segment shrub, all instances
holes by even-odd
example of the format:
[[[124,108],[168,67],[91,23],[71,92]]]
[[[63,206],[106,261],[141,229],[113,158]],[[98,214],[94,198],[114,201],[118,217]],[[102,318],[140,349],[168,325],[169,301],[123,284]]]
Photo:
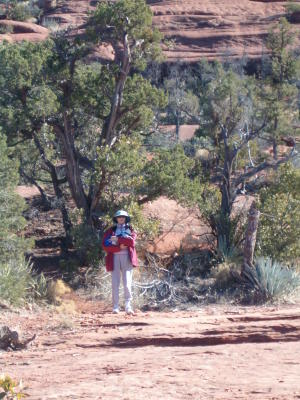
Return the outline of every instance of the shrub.
[[[19,21],[26,21],[32,17],[39,18],[41,14],[42,10],[37,5],[35,0],[26,1],[10,0],[0,0],[0,7],[2,4],[2,9],[3,9],[2,13],[7,16],[7,18],[12,20]]]
[[[46,281],[43,275],[34,276],[32,272],[32,268],[30,264],[24,260],[12,259],[0,265],[0,297],[12,304],[17,305],[21,305],[28,301],[44,298],[46,294]]]
[[[75,249],[76,249],[78,256],[78,262],[74,262],[67,266],[71,270],[83,264],[95,267],[98,265],[100,256],[102,251],[101,242],[101,238],[98,237],[96,231],[90,226],[83,222],[73,226],[73,227],[71,232]]]
[[[170,265],[166,265],[166,262],[157,257],[146,253],[146,260],[140,262],[140,267],[134,270],[133,286],[132,286],[134,307],[140,309],[155,309],[159,310],[172,307],[177,307],[184,308],[196,303],[206,301],[207,294],[210,290],[208,283],[212,283],[212,279],[202,280],[199,276],[198,268],[193,266],[190,259],[185,261],[185,256],[180,256],[174,259]],[[111,303],[111,274],[106,271],[102,261],[98,269],[90,269],[86,272],[83,293],[90,299],[99,299]],[[123,300],[123,290],[120,293],[120,304]]]
[[[104,261],[100,260],[98,268],[89,268],[86,272],[84,277],[84,281],[82,286],[84,290],[84,294],[87,295],[89,300],[93,300],[97,299],[99,300],[103,300],[109,303],[111,302],[111,274],[105,270]],[[122,298],[122,292],[120,298]]]
[[[278,261],[274,261],[269,258],[258,257],[255,263],[255,268],[249,268],[245,271],[247,279],[250,284],[251,294],[252,299],[257,302],[270,302],[278,300],[283,300],[295,294],[300,288],[300,274],[295,271],[294,269],[286,267]]]
[[[285,7],[287,11],[288,15],[290,15],[295,12],[300,12],[300,5],[299,3],[291,2],[292,3],[288,3]]]
[[[281,261],[292,261],[300,257],[300,226],[299,222],[300,216],[300,171],[289,165],[281,167],[276,175],[274,180],[270,186],[260,191],[260,203],[259,208],[261,212],[261,216],[258,229],[257,248],[258,255],[265,255]]]
[[[0,34],[5,34],[14,32],[13,31],[13,27],[11,25],[1,24],[0,25]]]
[[[10,151],[6,144],[6,140],[0,133],[0,230],[0,297],[12,303],[18,304],[23,302],[29,297],[42,297],[43,276],[34,278],[31,273],[31,266],[25,261],[24,256],[25,251],[29,249],[31,242],[20,235],[20,231],[25,227],[26,221],[21,215],[25,208],[25,203],[23,199],[14,192],[18,182],[18,163],[14,160],[10,158]]]
[[[59,23],[56,18],[46,17],[43,18],[42,26],[43,26],[48,29],[52,32],[56,32],[60,30],[60,26]]]
[[[236,286],[236,284],[235,279],[233,274],[240,273],[240,269],[237,265],[233,263],[223,262],[212,269],[211,273],[211,277],[215,279],[215,281],[214,286],[217,291],[229,290],[235,286]]]
[[[27,5],[23,3],[18,3],[11,7],[8,14],[8,18],[14,20],[19,21],[23,21],[21,22],[28,20],[31,16],[30,11],[28,5]]]
[[[21,399],[22,398],[26,396],[21,391],[21,386],[22,386],[21,382],[19,383],[15,382],[10,376],[6,375],[1,375],[0,378],[0,399],[15,400]]]
[[[13,257],[22,259],[25,251],[28,250],[31,244],[28,240],[17,234],[25,227],[27,221],[21,216],[25,208],[25,201],[14,192],[18,182],[18,163],[10,158],[9,149],[7,146],[5,138],[2,136],[0,130],[0,268],[2,262],[4,263],[8,261]]]

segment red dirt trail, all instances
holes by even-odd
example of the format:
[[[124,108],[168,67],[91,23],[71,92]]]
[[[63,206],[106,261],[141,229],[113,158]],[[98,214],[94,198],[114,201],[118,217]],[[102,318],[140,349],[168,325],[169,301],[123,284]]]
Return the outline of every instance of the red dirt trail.
[[[1,312],[0,323],[20,330],[24,337],[36,333],[37,337],[27,350],[12,352],[0,352],[1,371],[14,378],[23,380],[28,398],[32,400],[53,399],[139,399],[155,400],[194,399],[300,399],[300,305],[292,305],[281,307],[262,307],[204,306],[192,311],[158,312],[137,312],[136,316],[113,315],[98,302],[82,302],[74,315],[59,314],[55,311],[44,310],[15,312]]]

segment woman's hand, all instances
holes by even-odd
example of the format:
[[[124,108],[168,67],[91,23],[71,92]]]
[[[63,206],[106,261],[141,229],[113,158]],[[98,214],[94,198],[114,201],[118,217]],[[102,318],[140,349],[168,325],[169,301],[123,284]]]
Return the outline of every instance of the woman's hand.
[[[110,239],[111,243],[115,245],[117,244],[117,236],[113,235],[112,235]]]
[[[127,248],[127,246],[123,244],[122,245],[121,243],[120,248],[123,249]]]

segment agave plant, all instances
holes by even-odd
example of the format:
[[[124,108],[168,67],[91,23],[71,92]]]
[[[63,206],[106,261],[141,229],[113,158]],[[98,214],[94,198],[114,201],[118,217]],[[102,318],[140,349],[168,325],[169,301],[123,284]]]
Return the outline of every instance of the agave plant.
[[[218,242],[217,253],[221,262],[229,264],[232,262],[236,262],[240,261],[241,257],[241,254],[238,247],[233,244],[229,245],[227,243],[225,236],[220,236]]]
[[[253,290],[254,294],[262,301],[272,301],[286,298],[296,293],[300,288],[300,274],[278,262],[269,258],[260,257],[255,260],[254,268],[247,267],[243,272],[244,276],[247,280],[248,284]]]

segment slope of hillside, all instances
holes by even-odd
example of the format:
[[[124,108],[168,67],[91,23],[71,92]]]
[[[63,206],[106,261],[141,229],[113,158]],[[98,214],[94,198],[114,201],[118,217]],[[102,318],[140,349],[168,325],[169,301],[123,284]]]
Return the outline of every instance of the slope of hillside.
[[[174,61],[179,59],[191,62],[204,57],[208,59],[241,57],[245,55],[249,57],[260,57],[263,50],[263,41],[272,23],[285,14],[284,2],[272,2],[264,3],[247,0],[233,0],[226,2],[219,0],[189,0],[181,1],[172,0],[168,1],[153,1],[154,22],[164,34],[168,38],[175,40],[174,48],[165,49],[165,53],[169,61]]]
[[[183,1],[173,0],[147,0],[154,13],[153,22],[170,42],[170,46],[163,49],[167,60],[173,62],[177,60],[195,62],[204,57],[208,59],[225,58],[240,58],[246,55],[251,58],[261,57],[263,50],[263,41],[271,25],[282,16],[285,15],[284,1],[270,1],[232,0],[228,3],[221,0],[187,0]],[[56,7],[47,12],[45,17],[49,21],[53,21],[63,28],[69,27],[76,28],[86,21],[88,12],[97,4],[94,0],[61,0]],[[11,41],[23,39],[34,40],[43,40],[45,35],[36,36],[31,33],[18,31],[0,36],[0,40],[5,38]],[[107,58],[113,58],[109,48],[100,54]]]

